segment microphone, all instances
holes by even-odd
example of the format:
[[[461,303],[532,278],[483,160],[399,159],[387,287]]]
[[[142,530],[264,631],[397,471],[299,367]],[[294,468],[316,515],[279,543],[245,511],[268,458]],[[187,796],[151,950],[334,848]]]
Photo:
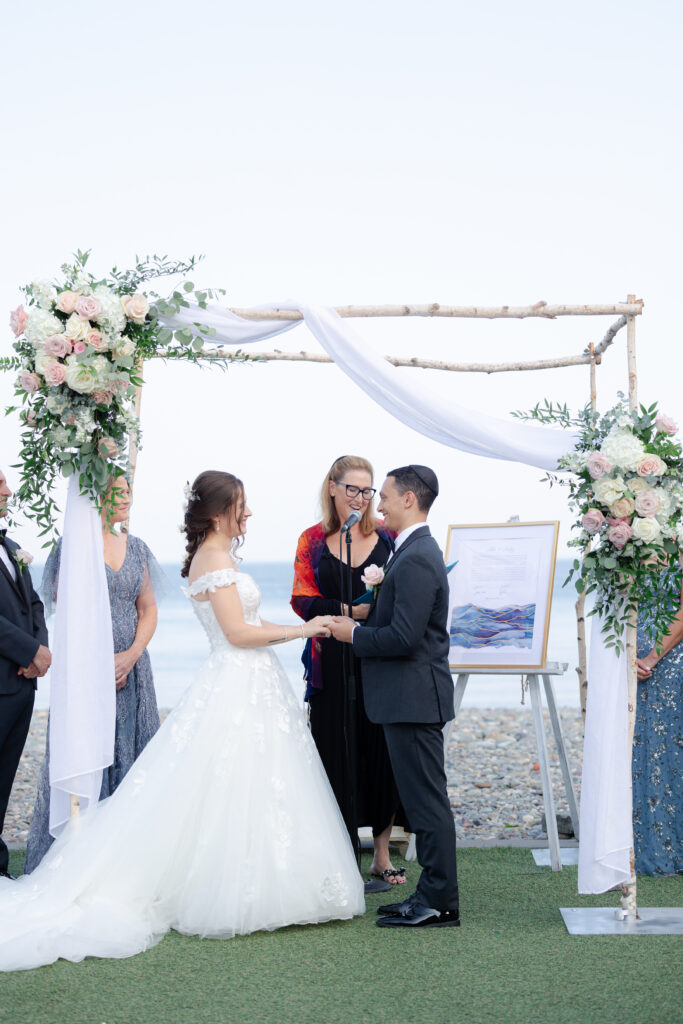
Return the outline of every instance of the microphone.
[[[354,509],[341,528],[341,533],[342,535],[347,532],[362,519],[363,512]]]

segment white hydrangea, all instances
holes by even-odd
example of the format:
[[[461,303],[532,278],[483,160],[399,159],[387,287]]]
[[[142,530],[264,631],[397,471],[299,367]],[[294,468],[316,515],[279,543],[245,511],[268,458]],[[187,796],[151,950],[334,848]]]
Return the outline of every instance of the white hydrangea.
[[[653,492],[659,497],[661,504],[656,514],[655,518],[662,524],[666,522],[672,514],[673,508],[673,502],[668,491],[663,488],[652,488]]]
[[[37,348],[43,345],[47,338],[54,334],[63,333],[63,324],[59,319],[46,310],[34,306],[29,310],[25,334],[26,340]]]
[[[31,283],[32,294],[39,307],[45,310],[51,310],[55,297],[52,287],[48,281],[42,280],[36,280]]]
[[[611,430],[601,445],[602,454],[615,466],[626,471],[635,471],[645,452],[644,443],[629,430],[619,428]]]
[[[102,311],[97,319],[100,324],[106,329],[110,337],[114,338],[122,333],[126,325],[126,316],[122,309],[118,295],[111,289],[103,285],[95,287],[93,294],[100,300]]]

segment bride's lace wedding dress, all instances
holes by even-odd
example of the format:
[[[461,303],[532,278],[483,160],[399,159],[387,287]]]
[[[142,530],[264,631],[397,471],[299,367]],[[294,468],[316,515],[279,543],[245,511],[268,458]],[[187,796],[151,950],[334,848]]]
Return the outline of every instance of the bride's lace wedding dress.
[[[276,655],[267,648],[238,648],[229,644],[208,601],[191,602],[208,636],[212,653],[197,677],[112,796],[70,823],[34,872],[15,881],[0,878],[0,970],[28,969],[63,958],[128,957],[152,946],[169,930],[216,938],[351,917],[364,912],[363,886],[345,826],[300,708]],[[228,568],[203,575],[189,587],[190,597],[235,584],[246,623],[259,626],[260,591],[250,576]]]

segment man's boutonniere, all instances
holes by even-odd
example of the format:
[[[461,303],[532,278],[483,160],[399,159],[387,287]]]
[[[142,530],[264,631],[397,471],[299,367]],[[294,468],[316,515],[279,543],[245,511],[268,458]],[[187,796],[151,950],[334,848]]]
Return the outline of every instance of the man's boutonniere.
[[[373,564],[369,564],[360,579],[366,584],[366,592],[370,594],[372,600],[376,599],[381,585],[384,579],[385,573],[384,568]]]
[[[26,569],[34,560],[34,556],[24,549],[17,549],[14,554],[15,560],[20,570]]]

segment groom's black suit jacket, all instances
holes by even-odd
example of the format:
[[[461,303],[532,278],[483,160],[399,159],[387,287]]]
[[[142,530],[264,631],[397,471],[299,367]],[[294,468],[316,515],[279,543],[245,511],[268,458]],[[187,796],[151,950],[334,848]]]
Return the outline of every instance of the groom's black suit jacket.
[[[378,596],[364,625],[355,629],[353,635],[353,652],[363,659],[363,690],[367,716],[374,723],[445,723],[454,717],[453,686],[448,657],[450,644],[447,622],[449,599],[448,581],[442,553],[426,526],[419,528],[408,536],[388,563]]]
[[[7,537],[5,546],[14,564],[17,580],[13,580],[4,562],[0,558],[0,694],[14,694],[24,687],[36,689],[37,683],[17,674],[18,668],[29,666],[40,645],[48,646],[48,634],[45,622],[43,604],[34,589],[28,568],[20,569],[14,555],[19,546]]]

